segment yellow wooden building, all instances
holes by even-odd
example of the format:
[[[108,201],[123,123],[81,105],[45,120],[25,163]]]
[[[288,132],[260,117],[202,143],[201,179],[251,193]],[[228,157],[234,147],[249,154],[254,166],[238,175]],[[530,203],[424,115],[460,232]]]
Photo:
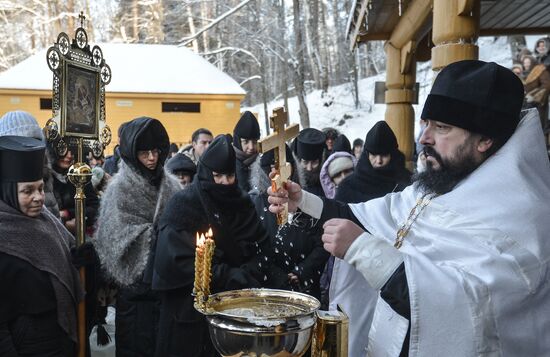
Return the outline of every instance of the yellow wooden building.
[[[106,87],[106,119],[114,134],[113,141],[106,151],[110,153],[118,140],[116,134],[120,124],[140,116],[148,116],[159,119],[167,128],[171,141],[180,145],[190,142],[193,131],[202,127],[208,128],[215,135],[223,133],[231,133],[240,115],[240,104],[246,93],[237,82],[204,59],[186,48],[166,45],[124,44],[98,44],[101,48],[107,63],[111,67],[113,75],[111,83]],[[46,64],[46,50],[43,50],[0,74],[0,116],[9,111],[16,110],[24,110],[34,115],[42,126],[51,116],[51,99],[53,75]]]

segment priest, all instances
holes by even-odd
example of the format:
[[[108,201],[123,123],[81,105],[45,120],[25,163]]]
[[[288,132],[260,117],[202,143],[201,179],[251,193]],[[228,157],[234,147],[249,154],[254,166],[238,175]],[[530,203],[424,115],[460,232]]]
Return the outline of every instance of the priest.
[[[550,309],[550,287],[547,282],[550,245],[547,236],[550,226],[550,167],[536,110],[520,114],[523,98],[522,83],[511,71],[494,63],[470,60],[452,63],[440,72],[426,101],[422,115],[428,124],[421,138],[426,156],[427,170],[415,176],[415,184],[400,192],[364,203],[345,205],[311,195],[293,183],[270,196],[270,211],[281,212],[280,204],[288,202],[291,212],[298,207],[319,219],[324,229],[323,240],[325,249],[353,265],[379,294],[368,343],[368,356],[471,356],[475,355],[538,356],[546,355],[550,349],[549,315]]]

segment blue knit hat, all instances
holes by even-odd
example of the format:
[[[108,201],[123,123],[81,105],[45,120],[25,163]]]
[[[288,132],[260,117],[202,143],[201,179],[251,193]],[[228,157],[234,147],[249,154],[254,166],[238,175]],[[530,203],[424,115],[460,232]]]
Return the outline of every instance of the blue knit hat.
[[[30,137],[40,140],[44,140],[43,133],[35,118],[29,113],[22,111],[10,111],[0,118],[0,136],[4,136],[8,135]]]

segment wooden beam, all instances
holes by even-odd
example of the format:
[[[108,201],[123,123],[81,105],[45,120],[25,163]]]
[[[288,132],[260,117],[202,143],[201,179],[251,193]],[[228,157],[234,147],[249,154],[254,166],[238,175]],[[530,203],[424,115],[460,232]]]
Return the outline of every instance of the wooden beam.
[[[353,25],[353,33],[350,39],[350,50],[353,52],[357,43],[358,43],[359,37],[360,28],[361,28],[367,11],[368,5],[368,0],[362,0],[361,5],[361,7],[358,15]]]
[[[363,35],[360,35],[359,38],[358,43],[362,43],[372,41],[384,41],[388,40],[391,36],[391,33],[367,33]]]
[[[469,16],[469,14],[473,11],[475,3],[475,0],[459,0],[458,11],[458,15],[461,16]]]
[[[417,37],[419,31],[432,12],[432,0],[415,0],[410,3],[408,7],[393,31],[389,42],[396,48],[401,48],[407,44],[411,40],[419,40]]]
[[[414,41],[409,41],[401,50],[401,57],[400,70],[401,74],[405,74],[409,72],[412,58],[416,48],[416,42]]]

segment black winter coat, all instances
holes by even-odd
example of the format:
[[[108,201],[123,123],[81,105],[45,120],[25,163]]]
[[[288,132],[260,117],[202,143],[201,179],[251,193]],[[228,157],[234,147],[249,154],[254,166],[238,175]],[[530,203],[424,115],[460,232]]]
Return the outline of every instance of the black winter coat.
[[[114,150],[114,154],[108,157],[107,157],[104,163],[103,168],[105,172],[112,176],[118,172],[118,165],[120,161],[120,156],[119,147],[117,146]]]
[[[322,232],[319,228],[315,226],[316,220],[301,212],[295,215],[292,224],[283,226],[279,232],[275,215],[268,211],[267,194],[254,190],[250,194],[258,215],[269,234],[273,256],[273,266],[267,284],[269,288],[298,291],[320,298],[320,290],[319,279],[330,254],[324,250],[321,238]],[[297,275],[300,282],[298,285],[290,284],[288,276],[289,272]]]
[[[8,290],[3,291],[0,300],[0,356],[9,357],[25,356],[36,357],[74,357],[75,345],[59,325],[57,321],[57,307],[56,298],[49,274],[36,268],[26,261],[11,255],[0,252],[0,275],[2,279],[2,286]]]
[[[116,317],[115,321],[116,341],[116,357],[150,357],[154,356],[154,350],[157,336],[160,307],[160,300],[157,292],[152,291],[149,284],[139,282],[129,287],[122,287],[118,289],[116,304]]]
[[[170,200],[160,221],[153,275],[153,288],[160,291],[162,299],[156,357],[180,356],[216,356],[210,340],[206,319],[194,309],[192,293],[194,278],[194,260],[197,232],[205,232],[211,226],[216,246],[212,264],[211,293],[236,289],[261,287],[269,269],[269,238],[261,225],[249,197],[236,187],[234,191],[239,192],[239,197],[220,196],[224,203],[214,203],[202,187],[197,176],[190,187],[178,193]]]
[[[59,209],[60,211],[67,210],[70,215],[70,219],[75,218],[75,202],[74,198],[76,193],[76,189],[74,185],[67,180],[67,182],[63,182],[55,175],[53,175],[53,192],[58,204]],[[99,200],[95,191],[91,183],[88,183],[84,188],[84,192],[86,197],[85,208],[86,227],[88,228],[93,226],[95,222],[99,207]]]

